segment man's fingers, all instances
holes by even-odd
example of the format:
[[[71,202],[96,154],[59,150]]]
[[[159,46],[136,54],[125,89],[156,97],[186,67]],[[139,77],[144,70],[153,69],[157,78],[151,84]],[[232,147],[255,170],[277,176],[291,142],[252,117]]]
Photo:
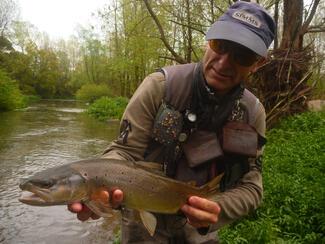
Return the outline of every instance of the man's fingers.
[[[218,214],[220,213],[220,209],[219,205],[215,202],[211,201],[207,199],[194,196],[193,196],[188,199],[189,206],[190,204],[191,206],[208,212]]]
[[[208,212],[191,206],[186,204],[187,205],[182,206],[181,210],[182,210],[187,217],[189,221],[189,222],[196,223],[202,223],[201,227],[202,226],[207,226],[207,225],[216,223],[218,220],[218,216],[217,214]]]
[[[68,204],[68,210],[74,213],[77,213],[77,218],[81,221],[85,221],[89,219],[90,218],[94,219],[98,219],[100,217],[94,213],[85,205],[81,203],[77,202],[75,203]]]
[[[87,220],[91,217],[91,213],[87,212],[81,212],[77,214],[77,218],[81,221],[83,222]]]
[[[82,204],[78,202],[74,203],[68,204],[68,210],[74,213],[78,213],[82,211],[83,208],[83,204]]]
[[[90,217],[94,220],[101,218],[99,217],[101,216],[99,216],[93,212]]]
[[[113,208],[118,208],[122,202],[123,200],[123,192],[121,190],[117,189],[113,191],[112,192],[111,204]]]
[[[196,228],[207,227],[209,227],[210,223],[206,222],[202,222],[194,220],[192,220],[188,218],[187,217],[187,222],[191,225]]]
[[[100,201],[106,203],[111,202],[112,207],[114,208],[118,208],[122,202],[123,200],[123,193],[120,189],[117,189],[113,190],[109,193],[107,190],[100,190],[95,192],[91,195],[93,201]],[[68,204],[68,210],[74,213],[77,213],[77,218],[81,221],[85,221],[91,218],[95,220],[101,217],[99,216],[92,211],[85,205],[79,202],[74,203]],[[112,198],[111,196],[110,198],[110,193],[111,193]]]
[[[92,215],[92,212],[88,207],[84,206],[83,210],[77,214],[77,218],[81,221],[85,221],[89,219]]]

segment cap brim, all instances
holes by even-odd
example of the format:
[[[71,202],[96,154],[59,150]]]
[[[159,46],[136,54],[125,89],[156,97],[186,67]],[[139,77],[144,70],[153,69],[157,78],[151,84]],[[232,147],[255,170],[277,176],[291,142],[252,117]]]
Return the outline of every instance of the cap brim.
[[[258,35],[246,28],[242,25],[237,23],[232,22],[220,21],[216,21],[211,27],[208,31],[206,35],[206,40],[217,39],[221,39],[233,41],[242,45],[250,49],[259,55],[265,57],[267,56],[267,48],[264,42]]]

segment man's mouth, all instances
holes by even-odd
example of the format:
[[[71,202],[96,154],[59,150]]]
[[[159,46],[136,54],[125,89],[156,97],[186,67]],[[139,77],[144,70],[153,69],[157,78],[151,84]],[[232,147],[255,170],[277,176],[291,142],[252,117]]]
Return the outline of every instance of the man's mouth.
[[[215,75],[216,75],[218,79],[225,80],[233,79],[232,78],[233,76],[229,74],[222,72],[218,71],[214,69]]]

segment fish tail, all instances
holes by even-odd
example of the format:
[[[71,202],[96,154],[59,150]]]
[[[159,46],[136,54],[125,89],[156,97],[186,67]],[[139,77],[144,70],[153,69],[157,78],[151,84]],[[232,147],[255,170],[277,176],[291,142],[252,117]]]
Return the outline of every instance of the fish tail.
[[[204,193],[204,195],[208,196],[208,197],[217,193],[220,192],[220,182],[224,174],[223,173],[212,179],[212,180],[198,188]]]

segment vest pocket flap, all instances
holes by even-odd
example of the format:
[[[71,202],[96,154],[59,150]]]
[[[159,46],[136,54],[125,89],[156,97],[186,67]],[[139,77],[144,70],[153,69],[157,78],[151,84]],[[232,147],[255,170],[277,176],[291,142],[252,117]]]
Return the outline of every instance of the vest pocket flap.
[[[239,154],[252,157],[256,157],[258,145],[258,135],[255,129],[249,125],[245,123],[239,122],[229,122],[223,127],[222,140],[222,145],[224,152],[233,153]]]
[[[210,160],[218,157],[223,155],[223,153],[218,139],[216,133],[207,131],[198,130],[192,133],[187,141],[183,145],[183,150],[187,160],[190,167],[194,167],[199,165]]]

